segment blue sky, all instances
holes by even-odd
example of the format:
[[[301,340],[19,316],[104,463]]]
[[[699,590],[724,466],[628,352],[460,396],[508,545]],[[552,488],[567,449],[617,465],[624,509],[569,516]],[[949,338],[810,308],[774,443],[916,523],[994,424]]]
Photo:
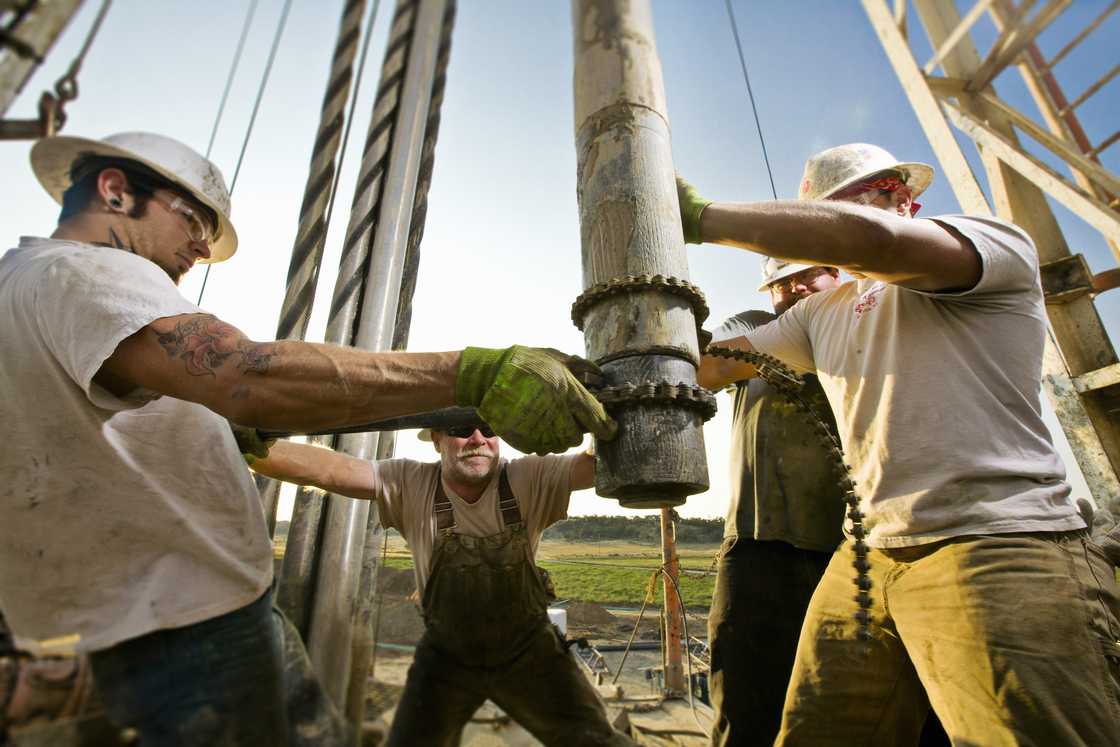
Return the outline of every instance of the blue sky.
[[[409,347],[418,351],[533,343],[582,352],[582,337],[567,317],[570,303],[581,290],[571,83],[572,63],[569,4],[560,1],[460,0]],[[793,197],[805,158],[824,147],[857,140],[878,143],[905,160],[937,162],[858,2],[838,0],[734,2],[779,197]],[[295,0],[233,200],[241,247],[234,259],[214,267],[202,305],[260,340],[273,337],[341,2]],[[205,150],[248,2],[117,0],[82,71],[80,98],[70,106],[66,134],[97,137],[134,129],[158,131]],[[712,198],[765,201],[771,194],[723,0],[656,0],[653,5],[678,170]],[[705,245],[688,248],[691,278],[705,291],[712,309],[709,327],[739,310],[768,307],[757,292],[758,258],[745,252]],[[282,3],[262,0],[212,157],[231,177]],[[382,2],[321,276],[322,290],[310,333],[320,337],[393,3]],[[5,215],[0,246],[13,246],[21,234],[48,235],[58,211],[36,184],[26,164],[29,143],[0,143]],[[1071,99],[1114,63],[1120,16],[1114,16],[1056,70]],[[721,394],[721,413],[705,428],[713,490],[689,500],[685,515],[722,516],[726,502],[729,400]],[[100,3],[89,0],[7,116],[32,116],[39,93],[65,71]],[[1077,0],[1038,41],[1049,56],[1106,6],[1106,0]],[[1100,271],[1116,265],[1097,232],[1058,207],[1068,243]],[[1117,128],[1115,82],[1078,111],[1091,139],[1098,142]],[[959,210],[947,183],[938,177],[923,199],[925,216]],[[618,506],[587,491],[573,498],[572,513],[616,513]],[[1001,95],[1034,111],[1014,70],[996,81]],[[1120,292],[1098,298],[1098,307],[1114,338],[1120,326]],[[430,447],[404,434],[397,454],[427,460]],[[917,22],[911,34],[920,64],[931,56]],[[189,299],[197,297],[202,271],[196,269],[181,286]],[[990,22],[977,26],[981,55],[996,35]],[[1103,159],[1117,171],[1120,146]],[[969,143],[962,140],[982,181],[982,170]]]

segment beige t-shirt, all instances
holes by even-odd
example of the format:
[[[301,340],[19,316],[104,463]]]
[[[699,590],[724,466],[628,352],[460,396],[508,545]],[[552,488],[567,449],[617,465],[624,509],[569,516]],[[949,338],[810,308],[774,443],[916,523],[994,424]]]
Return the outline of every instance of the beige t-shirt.
[[[0,260],[0,425],[4,446],[0,451],[0,606],[23,646],[52,641],[47,650],[98,650],[157,629],[183,626],[229,612],[262,596],[272,581],[272,552],[259,497],[225,419],[196,404],[168,397],[139,396],[122,401],[91,381],[118,343],[157,318],[202,311],[182,297],[168,276],[153,263],[124,251],[72,242],[26,238]]]
[[[373,462],[375,492],[382,526],[399,530],[411,549],[418,589],[421,595],[429,575],[434,544],[438,531],[433,510],[439,464],[418,462],[404,459]],[[565,517],[570,497],[570,472],[577,455],[529,456],[502,463],[507,465],[510,486],[517,499],[534,556],[543,532],[547,527]],[[473,537],[491,536],[505,529],[498,508],[498,479],[496,474],[478,501],[470,503],[462,499],[444,482],[445,492],[453,507],[456,525],[454,532]]]
[[[960,293],[925,293],[866,279],[807,297],[776,320],[745,335],[753,346],[807,373],[815,370],[830,402],[865,512],[870,545],[880,547],[912,546],[954,536],[1025,531],[1065,531],[1085,526],[1072,502],[1064,470],[1040,414],[1040,381],[1046,319],[1035,248],[1029,237],[1018,228],[997,219],[956,215],[930,219],[954,228],[973,242],[983,263],[982,278],[973,289]]]

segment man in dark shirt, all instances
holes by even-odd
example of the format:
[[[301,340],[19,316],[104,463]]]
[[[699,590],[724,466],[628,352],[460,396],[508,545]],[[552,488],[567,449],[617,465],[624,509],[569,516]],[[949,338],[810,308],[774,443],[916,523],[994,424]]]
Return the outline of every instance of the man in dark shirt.
[[[731,494],[709,622],[711,654],[711,695],[718,715],[712,733],[713,747],[771,743],[777,734],[802,623],[809,600],[842,536],[844,502],[825,450],[816,437],[807,415],[759,378],[735,383],[731,457]],[[780,314],[804,297],[840,285],[836,268],[792,264],[765,258],[761,291],[769,291],[776,314]],[[737,337],[775,318],[775,314],[756,310],[734,315],[713,333],[713,342]],[[816,376],[808,375],[801,395],[831,426],[833,417]]]

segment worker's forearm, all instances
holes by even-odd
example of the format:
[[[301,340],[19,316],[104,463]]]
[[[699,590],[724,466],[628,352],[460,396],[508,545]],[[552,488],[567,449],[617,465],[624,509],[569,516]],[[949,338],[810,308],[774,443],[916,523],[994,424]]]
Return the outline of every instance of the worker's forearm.
[[[319,488],[326,491],[359,499],[371,499],[374,493],[374,473],[371,463],[326,448],[287,441],[278,441],[269,451],[268,457],[254,460],[252,466],[253,471],[275,479],[303,486]]]
[[[122,342],[102,367],[98,381],[124,392],[138,387],[201,404],[239,424],[294,432],[356,424],[454,405],[459,353],[373,353],[353,348],[295,341],[255,342],[231,325],[206,313],[160,318]]]
[[[268,361],[266,365],[250,373],[229,371],[230,377],[241,377],[227,392],[224,403],[215,403],[210,407],[240,423],[259,427],[300,431],[356,424],[455,405],[455,382],[459,353],[418,353],[396,352],[374,353],[331,345],[296,342],[270,343],[249,343]],[[232,412],[222,412],[221,406],[228,407]]]
[[[753,365],[739,360],[720,356],[705,354],[701,360],[701,364],[697,372],[697,381],[700,386],[713,391],[717,391],[736,382],[752,378],[757,375],[756,371]],[[754,350],[745,336],[711,343],[710,347],[723,347],[745,351]]]
[[[838,203],[778,201],[767,203],[712,203],[703,211],[700,221],[701,238],[706,242],[735,246],[787,261],[811,265],[834,266],[865,274],[886,269],[892,261],[890,248],[897,239],[891,217],[885,212],[869,207]]]
[[[595,486],[595,472],[596,464],[594,455],[585,451],[577,456],[572,463],[569,476],[569,486],[571,491],[584,490]]]

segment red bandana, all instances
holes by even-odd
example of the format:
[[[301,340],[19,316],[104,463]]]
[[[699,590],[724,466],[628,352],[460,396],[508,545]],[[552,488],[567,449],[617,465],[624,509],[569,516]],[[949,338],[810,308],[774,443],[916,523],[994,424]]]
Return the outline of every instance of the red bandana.
[[[870,192],[886,192],[893,193],[901,189],[909,189],[905,183],[899,177],[887,176],[875,180],[856,183],[831,196],[830,199],[837,200],[843,200]],[[921,207],[920,204],[911,200],[910,211],[911,217],[915,216]]]

